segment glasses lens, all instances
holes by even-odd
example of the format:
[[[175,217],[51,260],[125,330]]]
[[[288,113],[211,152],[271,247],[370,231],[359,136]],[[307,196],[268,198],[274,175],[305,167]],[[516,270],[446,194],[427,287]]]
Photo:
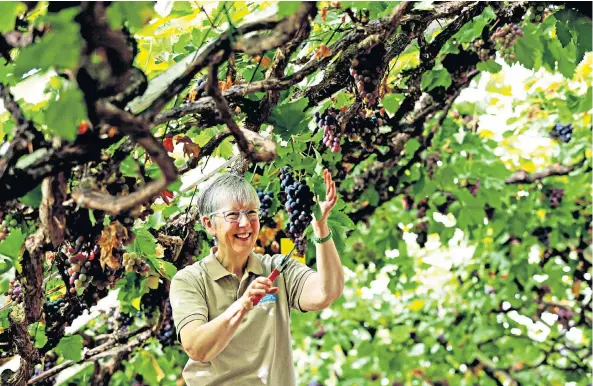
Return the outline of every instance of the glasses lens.
[[[225,212],[224,217],[225,215],[225,220],[229,222],[239,222],[242,213],[246,213],[245,214],[249,221],[254,221],[260,218],[260,210],[258,209],[251,209],[253,210],[241,211],[231,211]]]
[[[225,213],[225,217],[226,221],[232,222],[236,222],[240,220],[239,219],[241,214],[239,211],[230,211]]]

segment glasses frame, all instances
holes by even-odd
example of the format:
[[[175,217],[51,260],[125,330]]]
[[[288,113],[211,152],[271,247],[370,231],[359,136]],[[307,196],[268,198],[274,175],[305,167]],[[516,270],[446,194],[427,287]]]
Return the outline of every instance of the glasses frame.
[[[239,223],[244,214],[246,218],[247,218],[249,222],[259,221],[260,220],[261,212],[260,208],[255,208],[257,209],[237,210],[228,210],[224,211],[214,212],[208,215],[208,217],[211,217],[217,215],[222,215],[224,220],[227,222],[232,223]],[[230,212],[239,212],[239,217],[237,220],[233,221],[227,219],[227,213],[229,213]],[[250,219],[247,213],[247,212],[251,212],[249,211],[256,211],[257,213],[257,218],[255,219]]]

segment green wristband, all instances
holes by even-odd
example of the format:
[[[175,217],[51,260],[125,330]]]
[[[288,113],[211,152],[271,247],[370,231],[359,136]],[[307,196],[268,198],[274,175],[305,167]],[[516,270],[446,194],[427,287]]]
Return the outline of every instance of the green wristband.
[[[332,239],[332,232],[330,228],[329,233],[326,237],[322,238],[314,237],[313,239],[314,243],[319,244],[323,243]]]

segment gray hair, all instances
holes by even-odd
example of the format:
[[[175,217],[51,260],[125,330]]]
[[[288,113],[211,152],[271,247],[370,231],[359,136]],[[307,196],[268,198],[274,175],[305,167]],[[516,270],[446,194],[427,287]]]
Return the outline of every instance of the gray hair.
[[[219,176],[203,190],[198,194],[197,201],[197,206],[200,216],[207,216],[219,210],[225,203],[235,203],[246,206],[251,204],[258,208],[260,202],[256,191],[253,186],[242,177],[232,173],[227,173]]]

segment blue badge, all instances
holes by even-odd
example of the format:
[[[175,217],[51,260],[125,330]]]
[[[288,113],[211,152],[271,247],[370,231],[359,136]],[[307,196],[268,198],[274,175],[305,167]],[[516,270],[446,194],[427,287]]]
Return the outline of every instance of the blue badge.
[[[268,303],[275,303],[277,302],[277,298],[276,294],[266,294],[260,301],[258,305],[260,305]]]

